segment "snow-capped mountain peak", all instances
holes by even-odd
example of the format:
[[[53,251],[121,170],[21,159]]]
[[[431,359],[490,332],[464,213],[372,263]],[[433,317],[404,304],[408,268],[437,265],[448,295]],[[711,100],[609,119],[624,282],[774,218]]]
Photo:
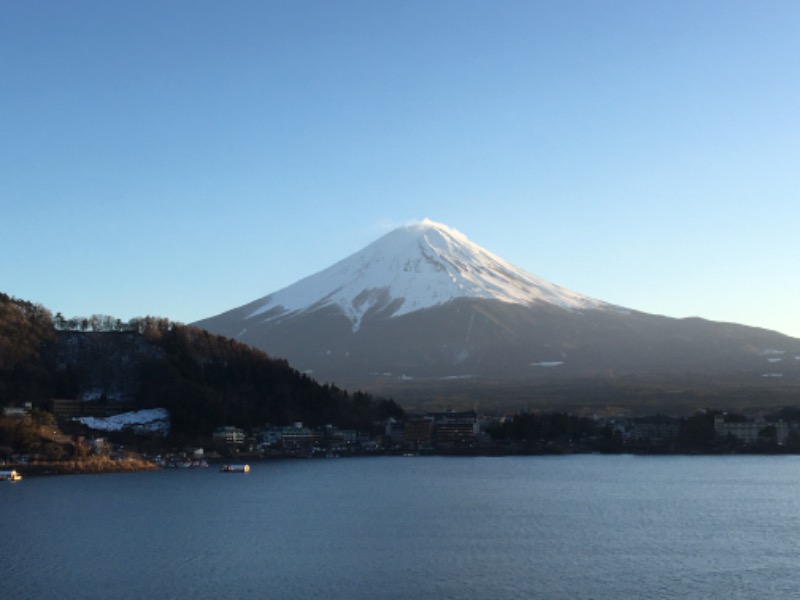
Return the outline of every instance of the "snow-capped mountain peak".
[[[396,229],[361,250],[324,270],[263,298],[247,318],[263,315],[267,321],[332,305],[338,306],[352,322],[354,331],[358,329],[366,313],[372,310],[385,310],[387,316],[397,316],[443,304],[457,298],[483,298],[518,304],[548,303],[569,310],[597,309],[610,306],[602,302],[559,287],[516,267],[467,239],[465,235],[445,225],[426,219],[418,223]]]

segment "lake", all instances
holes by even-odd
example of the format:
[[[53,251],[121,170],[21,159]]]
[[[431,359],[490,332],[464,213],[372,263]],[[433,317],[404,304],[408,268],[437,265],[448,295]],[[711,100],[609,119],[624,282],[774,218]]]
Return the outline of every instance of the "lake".
[[[30,477],[19,483],[0,483],[0,549],[3,599],[129,599],[312,598],[339,599],[414,598],[536,598],[551,599],[710,598],[800,598],[800,456],[659,457],[580,455],[563,457],[454,458],[450,457],[389,457],[252,462],[249,474],[221,474],[214,468],[94,476]]]

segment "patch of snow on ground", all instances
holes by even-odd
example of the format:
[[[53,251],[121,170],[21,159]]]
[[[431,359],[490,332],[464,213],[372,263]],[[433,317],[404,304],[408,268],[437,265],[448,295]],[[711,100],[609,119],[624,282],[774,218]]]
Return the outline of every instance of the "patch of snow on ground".
[[[766,360],[770,363],[773,363],[780,362],[784,359],[781,358],[769,358]]]
[[[777,378],[783,377],[783,373],[767,373],[762,375],[764,376],[762,377]]]
[[[92,429],[102,431],[121,431],[125,429],[131,429],[136,433],[154,433],[165,435],[169,432],[170,423],[168,410],[161,408],[155,408],[124,413],[103,418],[95,417],[80,417],[72,419]]]
[[[562,361],[542,361],[544,362],[532,363],[531,362],[531,366],[538,367],[553,367],[562,365],[565,363]]]
[[[786,354],[786,350],[766,349],[759,353],[763,356],[776,355],[781,355]]]

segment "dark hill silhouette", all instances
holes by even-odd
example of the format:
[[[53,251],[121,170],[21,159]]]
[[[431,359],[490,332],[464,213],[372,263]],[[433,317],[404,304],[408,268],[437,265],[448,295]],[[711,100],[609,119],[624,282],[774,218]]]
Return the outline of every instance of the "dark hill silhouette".
[[[350,393],[333,385],[322,385],[294,369],[284,359],[273,359],[261,351],[200,329],[171,322],[166,319],[148,317],[123,324],[118,321],[94,319],[95,326],[103,322],[110,323],[113,330],[91,331],[57,330],[55,324],[65,322],[58,315],[55,320],[44,307],[0,294],[0,402],[4,404],[31,402],[38,407],[47,407],[53,398],[74,398],[141,408],[162,407],[170,411],[173,435],[192,437],[209,435],[217,426],[232,425],[249,428],[269,422],[280,424],[303,421],[313,425],[334,424],[344,427],[369,428],[375,420],[402,414],[402,410],[391,400],[377,399],[363,392]]]

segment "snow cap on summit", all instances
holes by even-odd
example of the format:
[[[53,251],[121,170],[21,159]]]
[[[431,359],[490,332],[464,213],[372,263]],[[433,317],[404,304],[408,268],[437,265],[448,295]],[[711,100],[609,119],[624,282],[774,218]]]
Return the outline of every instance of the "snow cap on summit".
[[[267,320],[333,305],[338,306],[352,322],[354,330],[358,329],[365,314],[371,310],[387,309],[392,317],[443,304],[457,298],[482,298],[517,304],[547,303],[567,310],[600,309],[610,306],[602,302],[559,287],[516,267],[474,243],[458,231],[426,218],[422,221],[393,230],[358,252],[319,272],[262,299],[263,303],[248,316],[271,312]]]

